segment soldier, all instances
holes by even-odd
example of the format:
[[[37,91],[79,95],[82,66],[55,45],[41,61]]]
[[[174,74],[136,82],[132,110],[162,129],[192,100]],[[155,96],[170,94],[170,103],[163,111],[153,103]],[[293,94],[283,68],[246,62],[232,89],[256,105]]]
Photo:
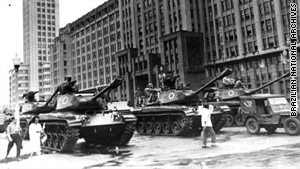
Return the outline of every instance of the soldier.
[[[240,79],[239,77],[235,83],[234,88],[239,88],[246,89],[245,84],[241,81],[241,77]]]
[[[148,98],[147,102],[152,103],[156,101],[157,99],[159,90],[158,89],[154,89],[153,86],[152,82],[151,84],[150,82],[145,89],[145,92]]]
[[[72,81],[72,77],[71,76],[67,76],[66,80],[67,81],[58,86],[58,91],[59,89],[60,94],[64,94],[69,93],[78,92],[78,88],[76,84],[75,86],[76,80]]]
[[[142,102],[141,101],[141,95],[140,90],[138,87],[135,93],[135,107],[140,107]]]

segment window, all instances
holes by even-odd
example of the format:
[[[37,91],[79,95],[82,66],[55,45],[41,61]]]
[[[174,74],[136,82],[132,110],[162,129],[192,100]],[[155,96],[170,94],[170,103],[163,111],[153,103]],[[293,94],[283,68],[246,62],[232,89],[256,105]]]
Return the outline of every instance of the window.
[[[264,5],[264,9],[265,13],[269,13],[270,11],[270,7],[269,2],[265,2]]]
[[[266,28],[268,31],[272,30],[272,24],[271,19],[267,19],[269,20],[266,20]]]

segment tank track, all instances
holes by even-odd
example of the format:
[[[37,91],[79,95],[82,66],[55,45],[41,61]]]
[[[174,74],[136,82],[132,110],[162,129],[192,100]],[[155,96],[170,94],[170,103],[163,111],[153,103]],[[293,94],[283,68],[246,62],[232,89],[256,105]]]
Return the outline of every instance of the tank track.
[[[134,124],[136,123],[132,122],[126,122],[125,124],[124,131],[121,135],[121,136],[117,142],[116,145],[121,146],[126,145],[131,139],[134,133]]]
[[[47,139],[43,145],[40,147],[45,150],[49,150],[61,152],[72,152],[74,147],[76,143],[79,138],[79,129],[77,128],[69,128],[66,123],[46,123],[45,135],[46,134],[47,135]]]
[[[193,123],[193,119],[192,117],[188,117],[183,114],[184,113],[168,113],[152,114],[136,115],[137,119],[136,128],[137,132],[141,135],[150,135],[169,136],[182,136],[187,135],[191,128]]]

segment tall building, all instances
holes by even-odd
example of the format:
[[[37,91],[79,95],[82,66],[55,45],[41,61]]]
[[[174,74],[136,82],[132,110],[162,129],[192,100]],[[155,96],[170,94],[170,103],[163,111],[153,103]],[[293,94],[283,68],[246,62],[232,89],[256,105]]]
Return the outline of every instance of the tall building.
[[[119,94],[112,97],[124,100],[132,100],[134,96],[134,91],[138,88],[143,89],[150,81],[156,86],[161,85],[159,81],[159,74],[165,73],[180,74],[180,80],[176,83],[191,83],[193,89],[201,86],[205,81],[204,76],[203,37],[201,30],[200,3],[197,1],[173,1],[151,0],[146,1],[138,0],[110,0],[99,6],[77,20],[69,24],[70,29],[71,47],[71,73],[74,79],[76,79],[81,90],[88,89],[100,85],[104,85],[109,83],[117,76],[122,76],[124,79],[123,84],[118,90]],[[56,55],[62,57],[62,52]]]
[[[19,68],[18,75],[18,79],[17,79],[15,70],[13,69],[9,71],[10,75],[9,77],[9,81],[10,105],[10,109],[15,110],[16,106],[16,103],[18,103],[18,106],[24,103],[23,98],[22,99],[23,94],[28,92],[29,90],[29,69],[28,65],[25,65],[21,64]]]
[[[206,70],[207,76],[213,76],[221,71],[226,67],[231,67],[234,71],[233,78],[241,78],[248,88],[252,89],[260,86],[280,76],[289,71],[288,55],[290,31],[290,2],[298,3],[297,15],[299,18],[300,5],[299,0],[281,0],[277,1],[273,0],[206,0],[201,2],[203,14],[204,39],[206,62]],[[262,91],[264,93],[280,93],[289,96],[290,88],[290,82],[288,78],[270,86]],[[300,39],[300,29],[298,26],[298,39]],[[300,20],[298,19],[298,25],[300,25]],[[299,40],[298,42],[298,53],[299,51]]]
[[[83,90],[110,83],[117,75],[124,78],[123,84],[118,90],[118,95],[112,96],[122,100],[134,100],[134,91],[138,88],[143,90],[150,81],[157,87],[161,85],[159,76],[164,73],[177,74],[181,76],[176,85],[183,83],[191,83],[191,88],[196,89],[218,74],[226,67],[231,67],[234,71],[232,77],[242,79],[250,89],[258,87],[273,79],[278,77],[289,71],[287,48],[288,48],[289,24],[289,1],[259,0],[255,1],[249,0],[200,0],[109,0],[68,25],[69,32],[63,31],[70,36],[71,65],[71,74],[78,82],[79,88]],[[289,79],[285,79],[267,88],[262,92],[289,94]],[[58,51],[57,56],[62,57],[62,53]]]
[[[50,54],[49,46],[54,43],[54,38],[58,35],[59,23],[59,0],[23,0],[23,33],[24,64],[29,65],[29,69],[30,79],[29,79],[31,91],[40,91],[37,95],[37,100],[45,100],[51,96],[50,66],[50,62],[49,58]]]

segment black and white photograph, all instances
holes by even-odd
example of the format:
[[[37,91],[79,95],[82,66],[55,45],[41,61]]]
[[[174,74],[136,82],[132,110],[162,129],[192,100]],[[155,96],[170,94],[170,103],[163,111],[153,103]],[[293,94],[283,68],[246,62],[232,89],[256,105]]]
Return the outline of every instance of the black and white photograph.
[[[183,169],[300,169],[300,84],[300,65],[300,0],[0,0],[0,169],[94,169],[107,168],[162,169],[166,168]]]

